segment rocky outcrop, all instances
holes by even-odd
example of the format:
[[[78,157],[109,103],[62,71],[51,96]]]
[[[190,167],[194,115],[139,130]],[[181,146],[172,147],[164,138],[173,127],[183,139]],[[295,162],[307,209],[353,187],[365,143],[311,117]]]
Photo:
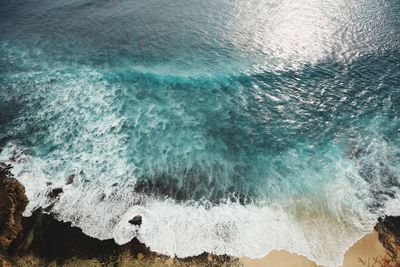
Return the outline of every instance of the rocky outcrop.
[[[32,216],[23,220],[23,230],[17,239],[13,242],[9,248],[9,254],[15,265],[16,266],[116,266],[122,267],[127,266],[180,266],[184,267],[193,266],[231,266],[241,266],[238,259],[226,256],[213,256],[205,253],[199,256],[184,259],[170,258],[153,252],[147,247],[136,239],[122,246],[118,245],[111,239],[102,241],[88,236],[82,233],[81,229],[73,226],[69,223],[57,221],[52,215],[46,214],[38,209]]]
[[[170,258],[150,251],[150,249],[136,239],[122,246],[117,245],[112,239],[103,241],[87,236],[78,228],[73,226],[69,223],[57,221],[53,216],[41,210],[36,210],[31,217],[21,217],[28,202],[24,188],[12,175],[10,171],[11,167],[0,163],[0,267],[17,266],[119,266],[234,266],[240,266],[238,259],[226,256],[214,256],[205,253],[199,256],[184,259]],[[63,190],[57,188],[50,193],[52,198],[57,198]],[[140,226],[142,218],[139,216],[132,218],[131,223]]]
[[[35,211],[31,217],[25,218],[21,215],[28,202],[23,186],[15,179],[9,171],[11,167],[0,163],[0,267],[7,266],[118,266],[219,266],[242,266],[237,258],[226,256],[216,256],[205,253],[199,256],[183,259],[166,257],[150,251],[150,249],[136,239],[122,246],[117,245],[113,240],[98,240],[85,235],[79,228],[74,227],[69,223],[57,221],[52,215],[40,210]],[[373,266],[400,266],[400,217],[388,217],[380,219],[375,228],[379,235],[379,240],[387,250],[390,259],[383,258],[381,263]],[[139,216],[131,218],[130,223],[140,227],[143,219]],[[63,191],[57,189],[50,193],[55,199]]]
[[[0,250],[7,250],[13,240],[17,237],[19,233],[22,229],[22,214],[25,208],[28,203],[28,200],[25,194],[25,190],[23,186],[15,179],[13,177],[9,170],[11,167],[0,163]]]
[[[140,226],[142,223],[142,217],[138,215],[139,216],[135,216],[130,220],[129,221],[130,224]]]
[[[384,218],[381,218],[377,224],[376,223],[375,229],[378,233],[380,242],[387,251],[388,256],[389,256],[391,261],[400,265],[400,217],[388,216]]]

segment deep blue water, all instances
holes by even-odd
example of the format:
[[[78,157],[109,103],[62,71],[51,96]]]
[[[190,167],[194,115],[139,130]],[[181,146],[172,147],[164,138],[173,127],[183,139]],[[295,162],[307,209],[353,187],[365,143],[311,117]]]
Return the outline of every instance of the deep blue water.
[[[242,256],[261,256],[271,248],[286,248],[313,258],[323,264],[333,264],[344,248],[322,253],[316,249],[320,232],[311,237],[303,237],[312,214],[328,218],[346,235],[343,227],[354,233],[347,244],[371,229],[377,217],[400,212],[400,3],[396,1],[218,1],[54,0],[3,0],[0,5],[0,141],[3,148],[0,159],[14,165],[15,173],[27,188],[30,203],[29,210],[54,204],[50,212],[60,219],[71,221],[90,235],[103,239],[121,236],[117,229],[129,209],[140,212],[156,230],[156,220],[164,221],[174,236],[188,236],[173,245],[166,243],[151,230],[143,230],[139,238],[161,253],[187,256],[206,251]],[[243,225],[233,219],[239,212],[272,222],[263,228],[250,221]],[[280,235],[288,235],[272,224],[278,216],[288,216],[286,224],[294,234],[286,240]],[[208,228],[195,231],[181,225],[200,222],[196,212],[207,218]],[[252,227],[262,241],[247,249],[253,237],[240,231],[244,227]],[[48,192],[57,187],[63,187],[64,193],[56,200],[48,198]],[[333,244],[342,238],[332,231],[324,242]],[[206,236],[205,244],[191,240],[192,235]],[[69,177],[74,177],[72,184],[66,184]],[[165,212],[167,203],[173,211]],[[306,241],[293,241],[300,236]]]

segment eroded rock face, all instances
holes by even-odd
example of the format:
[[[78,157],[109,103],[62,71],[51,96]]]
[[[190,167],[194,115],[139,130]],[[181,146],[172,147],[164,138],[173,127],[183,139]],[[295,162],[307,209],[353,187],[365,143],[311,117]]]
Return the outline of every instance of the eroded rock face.
[[[392,260],[392,261],[396,262],[400,264],[400,217],[387,216],[387,217],[380,219],[378,224],[376,224],[375,229],[378,232],[380,241],[387,251]]]
[[[28,200],[25,194],[25,190],[23,186],[13,177],[9,170],[11,167],[0,162],[0,250],[6,250],[9,246],[11,242],[15,239],[22,228],[21,222],[22,220],[22,214],[25,208],[28,203]]]

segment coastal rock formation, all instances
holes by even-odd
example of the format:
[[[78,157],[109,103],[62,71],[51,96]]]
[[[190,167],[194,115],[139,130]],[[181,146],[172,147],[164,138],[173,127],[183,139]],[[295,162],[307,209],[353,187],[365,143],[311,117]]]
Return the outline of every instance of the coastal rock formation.
[[[239,259],[227,256],[217,256],[205,253],[195,257],[182,259],[163,256],[153,252],[147,247],[136,239],[122,246],[117,245],[113,240],[100,240],[87,236],[78,228],[73,226],[69,223],[57,221],[52,214],[48,214],[40,209],[34,212],[32,216],[25,218],[21,215],[28,202],[24,188],[10,173],[10,166],[0,163],[0,267],[17,266],[118,266],[207,266],[241,266]],[[383,258],[373,266],[400,266],[400,243],[400,217],[388,217],[380,219],[375,228],[379,235],[379,240],[387,250],[390,259]],[[134,216],[129,223],[139,226],[142,222],[142,216]],[[52,193],[55,199],[63,191],[56,188]]]
[[[20,235],[13,243],[10,247],[10,254],[15,263],[15,266],[102,266],[118,266],[122,267],[135,266],[180,266],[184,267],[189,266],[230,266],[239,266],[238,259],[225,256],[216,256],[210,259],[209,255],[205,253],[196,257],[184,259],[170,258],[153,252],[147,247],[136,239],[122,246],[116,244],[113,239],[105,240],[99,240],[88,236],[82,233],[81,229],[73,226],[69,223],[57,221],[53,216],[42,212],[41,210],[37,210],[32,216],[23,220],[23,230]]]
[[[24,188],[13,176],[10,171],[11,166],[0,163],[0,267],[19,266],[27,267],[34,266],[163,266],[239,266],[239,260],[226,256],[212,256],[205,253],[199,256],[184,259],[170,258],[150,251],[150,249],[136,239],[125,245],[119,246],[112,240],[99,240],[88,236],[82,233],[81,229],[72,226],[71,223],[61,222],[55,219],[53,215],[39,209],[34,212],[31,217],[21,217],[28,202]],[[139,215],[132,218],[132,224],[141,225],[142,219]],[[63,191],[57,188],[50,192],[51,196],[55,198]]]
[[[387,252],[390,257],[392,262],[395,262],[400,264],[400,217],[388,216],[380,219],[378,224],[376,224],[375,229],[378,232],[380,241],[387,251]]]
[[[15,239],[22,228],[22,213],[28,203],[27,195],[26,197],[25,193],[25,189],[17,180],[13,178],[9,170],[12,167],[2,164],[0,166],[0,251],[7,250],[12,241]]]

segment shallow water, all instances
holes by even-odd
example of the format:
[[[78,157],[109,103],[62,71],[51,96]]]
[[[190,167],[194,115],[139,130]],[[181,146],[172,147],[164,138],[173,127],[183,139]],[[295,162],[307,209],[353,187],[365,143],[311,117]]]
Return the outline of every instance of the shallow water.
[[[3,147],[0,159],[12,164],[14,173],[26,187],[30,202],[26,214],[39,207],[45,208],[61,220],[70,221],[89,235],[102,239],[114,238],[121,245],[136,236],[157,252],[184,257],[198,254],[204,251],[238,256],[261,257],[273,249],[287,249],[306,256],[324,265],[339,265],[346,249],[365,233],[371,231],[378,217],[388,214],[400,216],[400,17],[400,4],[396,1],[179,1],[113,1],[61,1],[15,0],[1,2],[0,11],[0,143]],[[144,216],[140,230],[126,221],[137,214]],[[62,186],[63,192],[56,199],[48,197],[51,190]]]

